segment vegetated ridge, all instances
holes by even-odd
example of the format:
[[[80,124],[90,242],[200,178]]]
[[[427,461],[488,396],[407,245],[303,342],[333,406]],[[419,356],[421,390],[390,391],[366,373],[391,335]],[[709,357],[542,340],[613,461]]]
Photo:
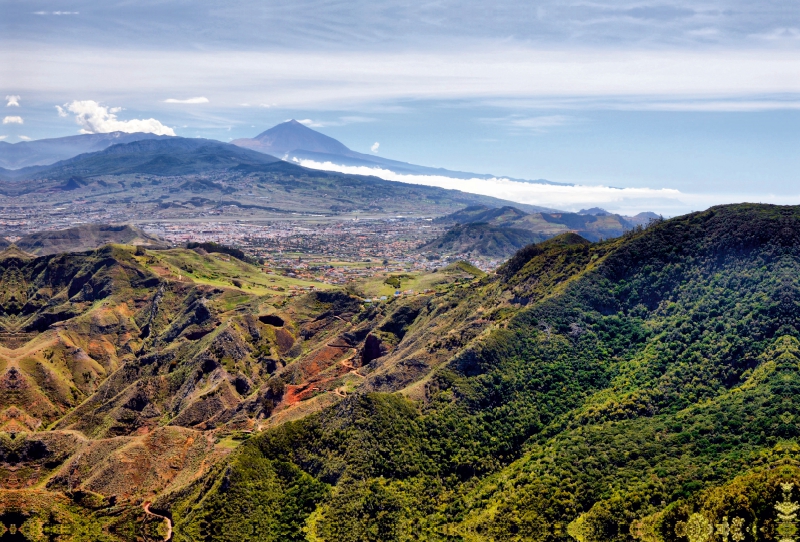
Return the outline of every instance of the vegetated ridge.
[[[424,253],[428,252],[437,255],[459,254],[468,257],[486,257],[504,259],[510,256],[524,246],[542,241],[546,237],[525,229],[509,227],[495,227],[482,222],[455,225],[443,235],[421,246],[419,250]]]
[[[537,236],[539,240],[567,232],[576,233],[591,241],[621,236],[624,232],[639,226],[645,226],[650,220],[649,213],[644,213],[649,219],[643,222],[641,214],[636,217],[625,217],[603,211],[595,214],[558,212],[526,212],[514,206],[491,207],[483,205],[475,205],[464,208],[446,216],[438,218],[437,222],[447,224],[456,224],[455,229],[444,237],[458,237],[460,232],[471,231],[463,225],[483,224],[479,229],[492,228],[492,232],[499,233],[498,229],[526,230]],[[444,239],[431,242],[428,246],[433,247],[442,242],[444,247],[447,243]],[[521,248],[522,244],[514,249]]]
[[[376,374],[358,392],[321,411],[254,436],[203,479],[158,502],[176,520],[176,540],[536,540],[622,541],[634,536],[642,540],[684,541],[688,533],[722,524],[745,539],[753,523],[766,536],[777,536],[781,520],[772,504],[797,498],[788,482],[798,483],[798,424],[800,289],[800,208],[745,204],[717,207],[634,230],[620,238],[593,244],[571,233],[522,249],[492,276],[481,278],[409,313],[397,348],[407,354],[395,363],[377,358]],[[408,348],[423,328],[447,329],[413,352]],[[444,353],[443,362],[421,371],[427,353]]]
[[[43,518],[41,494],[74,523],[80,517],[109,540],[125,540],[145,514],[140,504],[173,520],[173,540],[500,540],[685,541],[687,532],[727,522],[729,534],[756,524],[766,538],[784,529],[773,504],[789,499],[780,483],[797,482],[800,348],[797,329],[800,322],[800,208],[746,204],[719,207],[634,229],[619,238],[593,243],[571,232],[523,248],[493,274],[459,273],[430,293],[365,304],[355,290],[317,292],[289,298],[245,263],[185,249],[154,251],[112,246],[89,254],[2,259],[5,375],[0,379],[5,431],[18,437],[2,440],[5,478],[25,502],[24,517]],[[149,515],[153,530],[164,525]]]
[[[30,254],[40,256],[61,253],[93,250],[107,244],[121,244],[139,246],[150,248],[165,248],[169,246],[166,242],[141,230],[137,226],[127,225],[86,224],[62,230],[42,231],[26,235],[13,243],[21,250]]]

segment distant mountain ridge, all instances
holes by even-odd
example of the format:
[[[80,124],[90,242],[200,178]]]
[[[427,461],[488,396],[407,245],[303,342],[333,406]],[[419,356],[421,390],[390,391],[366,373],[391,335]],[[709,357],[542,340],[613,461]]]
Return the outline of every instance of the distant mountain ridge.
[[[101,151],[83,154],[46,166],[34,166],[11,171],[0,172],[5,179],[65,179],[75,176],[89,176],[140,173],[160,175],[180,175],[193,174],[222,169],[256,167],[279,163],[289,168],[296,167],[282,161],[278,158],[213,140],[188,138],[170,137],[168,138],[137,140],[129,143],[113,145]]]
[[[450,258],[508,258],[523,247],[563,234],[573,234],[589,241],[593,241],[622,236],[626,231],[633,230],[636,225],[624,217],[599,209],[588,215],[585,209],[582,213],[551,212],[538,212],[528,213],[514,206],[492,207],[481,205],[473,205],[437,219],[435,223],[452,225],[445,234],[418,248],[421,254],[442,256]]]
[[[512,206],[494,208],[476,204],[436,220],[441,223],[452,223],[458,225],[483,223],[498,228],[520,229],[529,231],[544,239],[567,232],[575,233],[591,241],[621,236],[624,232],[632,229],[637,225],[625,217],[613,213],[597,214],[585,214],[562,212],[537,212],[529,213]]]
[[[101,151],[113,145],[148,139],[165,139],[171,136],[161,136],[149,133],[136,133],[112,132],[97,134],[85,134],[56,138],[52,138],[30,141],[24,141],[12,144],[0,141],[0,170],[15,170],[27,167],[50,165],[85,153]]]
[[[514,179],[509,177],[450,170],[417,165],[353,151],[337,140],[314,130],[293,119],[266,130],[253,138],[234,139],[231,143],[238,146],[281,157],[286,160],[301,163],[304,159],[323,164],[327,162],[338,165],[387,169],[399,174],[412,175],[432,175],[463,179],[476,178],[482,179],[505,178],[516,181],[540,184],[563,185],[542,179],[534,180]]]
[[[113,206],[125,205],[134,200],[151,207],[147,213],[156,213],[160,216],[191,215],[193,210],[220,213],[223,207],[245,210],[250,218],[255,213],[326,213],[359,212],[429,213],[433,216],[450,213],[465,205],[501,206],[513,203],[491,197],[432,187],[384,180],[377,177],[309,169],[260,152],[213,140],[169,137],[114,145],[101,151],[83,154],[51,165],[0,171],[0,194],[11,198],[35,192],[45,199],[69,192],[71,198],[90,198],[95,205],[99,198]],[[536,206],[522,206],[525,210],[536,211]]]

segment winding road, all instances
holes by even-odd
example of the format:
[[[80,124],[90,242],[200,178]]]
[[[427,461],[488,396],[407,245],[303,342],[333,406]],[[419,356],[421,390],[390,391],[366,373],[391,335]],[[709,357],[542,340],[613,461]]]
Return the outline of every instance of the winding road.
[[[154,513],[150,511],[150,502],[143,502],[143,509],[147,515],[165,520],[167,524],[167,532],[162,542],[169,542],[172,538],[173,530],[172,523],[171,519],[165,516]]]

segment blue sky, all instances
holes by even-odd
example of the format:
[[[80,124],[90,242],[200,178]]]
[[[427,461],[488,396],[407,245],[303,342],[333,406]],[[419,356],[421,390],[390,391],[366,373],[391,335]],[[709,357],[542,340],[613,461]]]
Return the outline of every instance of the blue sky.
[[[475,172],[592,185],[680,190],[705,196],[684,199],[684,208],[740,199],[800,204],[800,5],[786,1],[556,1],[526,2],[281,0],[277,1],[58,1],[0,0],[0,97],[9,96],[0,133],[9,142],[131,126],[160,126],[178,135],[226,140],[254,135],[287,118],[296,118],[364,153],[379,141],[378,153],[389,158]],[[76,123],[76,101],[98,103],[90,122]]]

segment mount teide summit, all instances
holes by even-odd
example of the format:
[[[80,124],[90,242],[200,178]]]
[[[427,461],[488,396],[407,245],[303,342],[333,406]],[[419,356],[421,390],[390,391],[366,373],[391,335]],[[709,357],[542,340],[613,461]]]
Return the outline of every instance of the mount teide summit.
[[[293,119],[270,128],[252,139],[246,138],[234,140],[231,144],[280,157],[286,160],[298,162],[311,161],[321,164],[329,163],[340,166],[356,166],[385,169],[399,174],[410,175],[433,175],[464,179],[474,178],[485,179],[497,178],[497,175],[456,171],[417,165],[353,151],[337,140],[309,128]],[[560,184],[541,179],[537,180],[510,179],[516,181],[543,184]]]
[[[318,153],[347,156],[372,158],[352,151],[339,141],[309,128],[296,120],[292,120],[279,124],[263,132],[251,140],[246,138],[234,140],[233,144],[268,154],[279,156],[296,151],[304,151],[312,153]]]

